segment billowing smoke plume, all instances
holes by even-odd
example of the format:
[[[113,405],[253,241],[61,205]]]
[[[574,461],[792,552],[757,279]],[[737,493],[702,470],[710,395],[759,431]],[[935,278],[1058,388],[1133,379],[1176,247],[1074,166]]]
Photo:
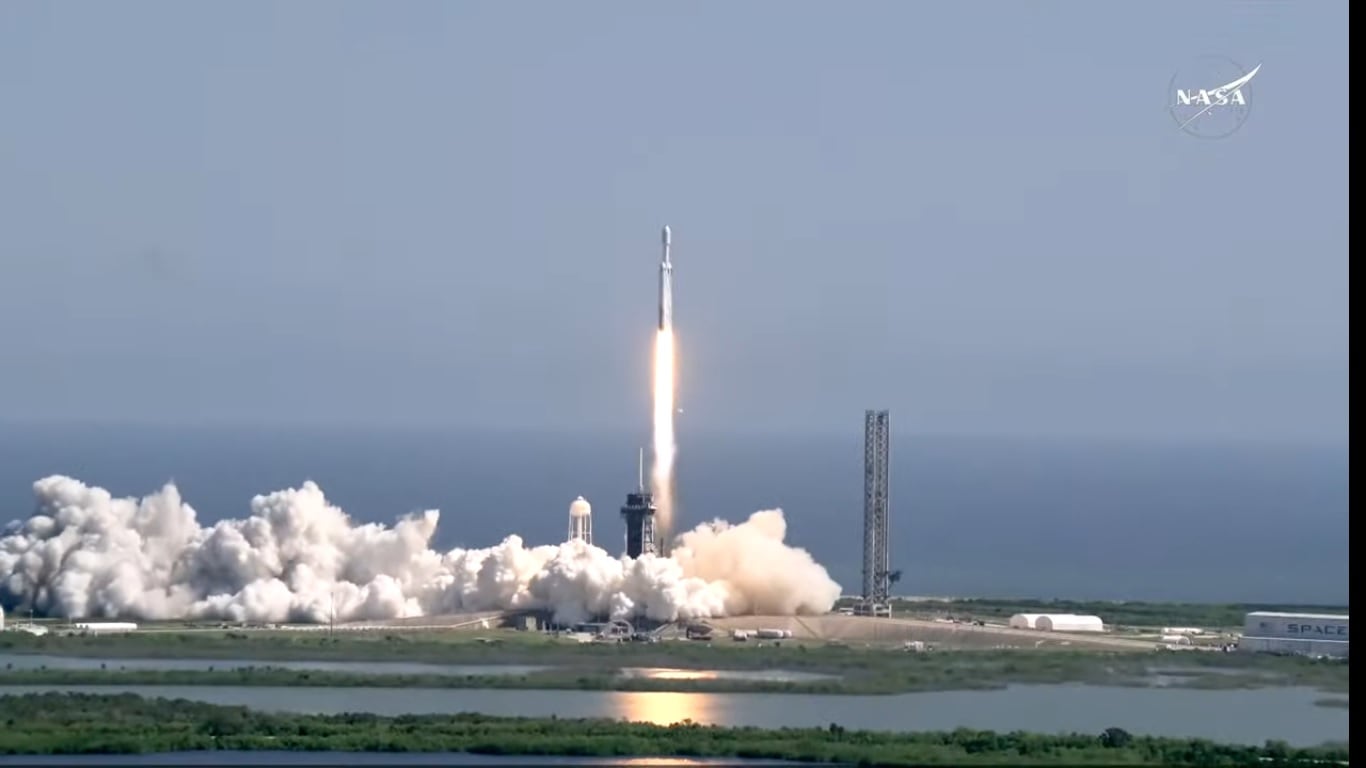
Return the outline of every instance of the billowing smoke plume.
[[[11,523],[0,540],[0,605],[68,618],[193,619],[276,622],[402,618],[468,611],[529,608],[552,609],[558,621],[575,622],[598,616],[676,620],[754,613],[797,614],[829,611],[841,589],[806,552],[783,544],[787,526],[780,510],[755,512],[744,524],[708,523],[680,536],[670,557],[619,558],[581,541],[529,548],[514,534],[492,548],[434,552],[429,545],[440,515],[434,510],[401,518],[392,528],[377,524],[356,525],[312,483],[252,499],[249,517],[202,527],[173,484],[142,499],[112,497],[109,492],[60,475],[35,482],[38,510],[26,520]]]

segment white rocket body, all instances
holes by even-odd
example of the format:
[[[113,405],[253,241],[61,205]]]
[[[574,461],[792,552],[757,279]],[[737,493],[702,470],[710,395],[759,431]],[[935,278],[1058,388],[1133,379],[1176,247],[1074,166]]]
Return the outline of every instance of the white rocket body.
[[[662,240],[663,252],[660,267],[659,290],[659,330],[663,331],[672,329],[672,267],[670,254],[671,244],[671,232],[669,227],[665,226],[662,231]]]

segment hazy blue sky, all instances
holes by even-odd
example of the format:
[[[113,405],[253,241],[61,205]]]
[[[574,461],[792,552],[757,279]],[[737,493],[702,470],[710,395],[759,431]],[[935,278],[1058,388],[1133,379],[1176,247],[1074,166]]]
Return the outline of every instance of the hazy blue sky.
[[[1347,2],[572,3],[376,2],[1,2],[0,13],[0,418],[512,425],[586,429],[644,424],[659,226],[673,225],[685,429],[860,429],[863,408],[890,407],[902,431],[1335,438],[1347,434]],[[1263,66],[1252,86],[1253,111],[1240,133],[1219,142],[1179,133],[1167,112],[1169,78],[1193,56],[1212,53]]]

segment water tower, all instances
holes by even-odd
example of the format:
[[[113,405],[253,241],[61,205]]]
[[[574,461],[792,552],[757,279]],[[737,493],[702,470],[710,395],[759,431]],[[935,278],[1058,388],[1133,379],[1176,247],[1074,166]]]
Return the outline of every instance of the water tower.
[[[581,540],[585,543],[591,545],[592,539],[591,505],[580,495],[571,504],[569,510],[569,523],[568,538],[571,542],[576,539]]]

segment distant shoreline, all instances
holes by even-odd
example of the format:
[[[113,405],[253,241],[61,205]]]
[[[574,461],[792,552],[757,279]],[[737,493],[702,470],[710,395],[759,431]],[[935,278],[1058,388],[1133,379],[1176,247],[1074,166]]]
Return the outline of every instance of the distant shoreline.
[[[639,440],[639,428],[633,424],[583,426],[579,425],[512,425],[504,422],[484,424],[418,421],[381,424],[332,418],[287,422],[277,420],[245,421],[237,417],[214,420],[188,420],[118,419],[99,416],[75,417],[64,414],[56,417],[0,416],[0,427],[29,430],[122,430],[169,433],[271,434],[292,433],[422,436],[540,435],[578,440],[587,438],[620,440],[633,444]],[[1211,433],[1186,434],[992,431],[970,430],[949,431],[938,430],[909,433],[893,433],[894,441],[944,441],[1113,444],[1136,446],[1231,446],[1331,448],[1349,448],[1349,434],[1289,434],[1272,439],[1260,432],[1243,435]],[[857,422],[851,430],[846,424],[794,428],[736,428],[694,427],[686,435],[696,440],[775,440],[802,439],[861,442],[862,436]]]
[[[1044,600],[1056,596],[1112,601],[1347,602],[1347,455],[1340,450],[1262,449],[1243,441],[1206,449],[1188,441],[1126,448],[1152,439],[1107,440],[1115,446],[1079,444],[1080,436],[896,433],[892,486],[902,488],[892,510],[892,563],[907,574],[895,587],[920,597],[1000,596]],[[287,428],[275,433],[244,425],[163,425],[153,429],[133,421],[89,429],[77,419],[59,427],[41,419],[28,419],[29,429],[0,430],[0,500],[14,519],[32,514],[34,481],[62,472],[123,498],[147,496],[174,479],[202,525],[249,516],[250,499],[314,479],[355,522],[391,525],[407,511],[437,507],[444,515],[429,544],[434,551],[492,547],[514,532],[530,545],[562,543],[567,505],[578,494],[595,504],[599,539],[614,556],[619,548],[622,469],[633,479],[637,439],[499,430],[433,429],[431,439],[394,426],[368,437],[333,422],[326,440]],[[680,531],[715,517],[738,522],[759,507],[784,507],[789,542],[808,551],[848,593],[860,584],[859,522],[846,514],[859,500],[860,423],[854,423],[828,439],[717,439],[695,430],[680,431]],[[1302,551],[1285,552],[1275,515],[1303,500]],[[1242,558],[1268,562],[1287,556],[1315,558],[1316,569],[1243,573]],[[1058,537],[1102,544],[1104,557],[1055,559]],[[1168,533],[1187,543],[1180,569],[1154,567],[1148,553],[1161,553]],[[1229,547],[1233,510],[1239,510],[1238,547]]]

